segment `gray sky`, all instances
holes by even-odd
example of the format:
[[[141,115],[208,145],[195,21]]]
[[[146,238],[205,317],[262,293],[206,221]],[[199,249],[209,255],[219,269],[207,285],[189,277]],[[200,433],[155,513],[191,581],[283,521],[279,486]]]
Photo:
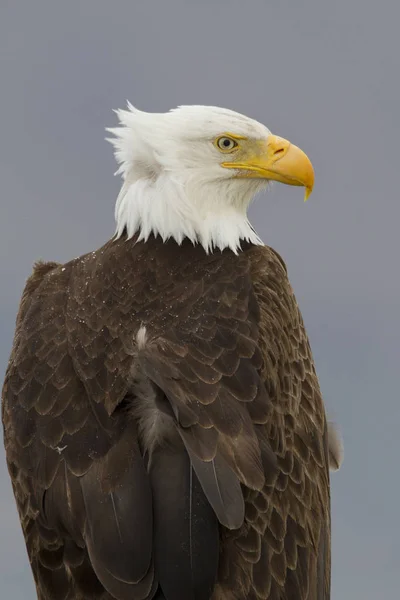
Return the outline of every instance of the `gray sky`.
[[[251,208],[251,218],[262,238],[283,255],[307,325],[329,414],[340,424],[345,442],[345,464],[332,479],[333,545],[333,600],[372,600],[398,597],[400,569],[398,435],[400,416],[398,385],[400,324],[399,319],[400,290],[398,260],[399,208],[400,44],[397,40],[400,9],[397,0],[269,1],[200,0],[137,1],[73,0],[3,0],[0,12],[0,274],[2,283],[0,311],[0,369],[2,377],[10,350],[17,307],[23,284],[36,258],[65,261],[99,246],[114,233],[113,210],[118,188],[111,146],[104,141],[104,127],[117,123],[111,109],[124,106],[126,98],[143,110],[163,111],[180,104],[211,104],[232,108],[260,120],[274,132],[301,146],[312,159],[316,174],[315,191],[305,206],[299,189],[277,185]],[[3,454],[0,449],[0,597],[24,600],[36,597]]]

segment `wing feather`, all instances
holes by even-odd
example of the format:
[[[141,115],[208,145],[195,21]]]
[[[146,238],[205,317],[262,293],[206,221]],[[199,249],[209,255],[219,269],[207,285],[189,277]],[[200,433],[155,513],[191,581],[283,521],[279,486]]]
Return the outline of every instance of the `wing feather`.
[[[119,440],[101,460],[96,461],[88,472],[80,478],[86,513],[86,523],[84,533],[84,538],[97,575],[108,591],[113,594],[111,578],[130,584],[137,584],[146,574],[151,567],[152,553],[152,497],[147,473],[137,444],[135,427],[128,427]],[[107,571],[107,580],[102,576]],[[126,592],[129,596],[129,585]]]

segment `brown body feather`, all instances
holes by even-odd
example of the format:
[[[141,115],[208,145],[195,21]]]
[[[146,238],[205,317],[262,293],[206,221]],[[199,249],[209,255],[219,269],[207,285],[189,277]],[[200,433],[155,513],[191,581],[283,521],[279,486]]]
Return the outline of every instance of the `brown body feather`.
[[[39,600],[127,599],[206,600],[328,600],[330,596],[330,534],[329,457],[325,412],[303,323],[281,259],[269,248],[246,245],[238,256],[227,250],[206,255],[202,248],[185,241],[181,246],[152,237],[144,244],[120,239],[64,265],[39,264],[25,287],[18,318],[14,343],[3,390],[3,415],[7,460]]]

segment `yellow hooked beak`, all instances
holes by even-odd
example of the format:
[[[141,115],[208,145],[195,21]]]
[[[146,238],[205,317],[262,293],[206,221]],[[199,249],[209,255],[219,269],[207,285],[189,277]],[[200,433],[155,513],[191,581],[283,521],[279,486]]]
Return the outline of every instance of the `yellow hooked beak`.
[[[309,197],[313,189],[314,181],[314,171],[311,162],[307,156],[302,150],[285,139],[271,134],[266,140],[255,142],[256,149],[253,142],[251,151],[241,156],[241,161],[223,162],[222,167],[244,171],[236,176],[246,178],[261,178],[278,181],[289,185],[305,187],[305,193],[304,202]]]

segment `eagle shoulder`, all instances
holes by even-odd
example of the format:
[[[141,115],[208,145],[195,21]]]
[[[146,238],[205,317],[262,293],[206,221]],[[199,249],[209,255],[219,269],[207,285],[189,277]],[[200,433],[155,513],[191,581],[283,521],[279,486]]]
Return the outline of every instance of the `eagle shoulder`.
[[[33,266],[33,270],[26,282],[23,290],[17,315],[16,324],[17,329],[22,322],[28,309],[31,300],[35,292],[41,284],[46,274],[60,266],[60,263],[54,262],[37,261]]]

